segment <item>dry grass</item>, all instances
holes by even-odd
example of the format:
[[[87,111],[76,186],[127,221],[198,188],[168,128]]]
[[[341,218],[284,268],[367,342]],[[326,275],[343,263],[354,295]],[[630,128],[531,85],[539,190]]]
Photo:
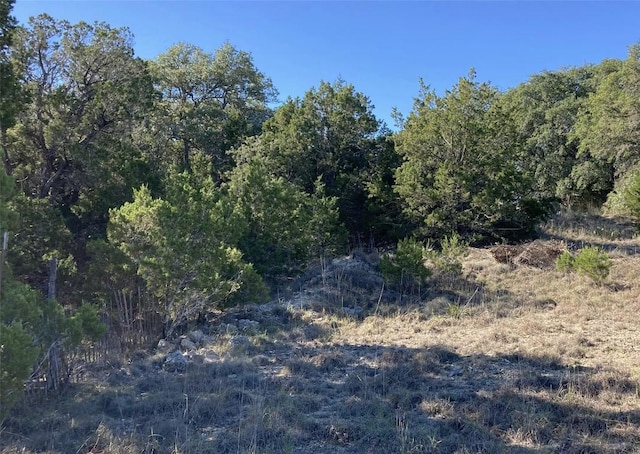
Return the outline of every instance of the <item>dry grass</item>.
[[[637,330],[640,296],[640,241],[620,220],[591,217],[583,220],[560,218],[541,228],[545,238],[572,248],[582,243],[603,246],[613,257],[613,269],[605,285],[597,286],[585,277],[521,263],[498,263],[489,249],[472,249],[463,262],[463,277],[435,276],[419,298],[408,298],[383,287],[373,259],[339,260],[324,270],[324,276],[310,274],[295,284],[297,292],[269,305],[237,309],[221,314],[206,328],[215,341],[206,348],[219,358],[210,362],[191,362],[184,373],[164,372],[160,353],[141,357],[132,362],[91,370],[60,397],[25,401],[16,410],[0,433],[2,453],[491,453],[607,453],[638,452],[640,444],[640,335]],[[240,318],[260,323],[244,332],[237,327]],[[230,340],[241,333],[251,342],[233,347]]]

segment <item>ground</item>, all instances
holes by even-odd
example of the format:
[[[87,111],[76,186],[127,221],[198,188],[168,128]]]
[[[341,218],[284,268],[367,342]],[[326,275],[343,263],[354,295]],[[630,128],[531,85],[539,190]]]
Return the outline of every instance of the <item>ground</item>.
[[[76,380],[59,396],[31,396],[17,407],[0,432],[1,453],[345,453],[621,453],[640,452],[640,335],[637,330],[640,308],[640,242],[634,225],[623,219],[563,215],[541,227],[541,240],[526,253],[501,260],[495,248],[471,249],[463,261],[462,276],[433,275],[424,287],[410,295],[388,288],[377,269],[378,254],[358,252],[311,269],[276,300],[264,305],[239,307],[212,315],[200,333],[189,333],[197,345],[184,344],[186,363],[174,367],[166,363],[167,352],[178,348],[181,339],[170,339],[167,346],[117,361],[83,365]],[[599,247],[610,255],[613,269],[602,286],[579,274],[559,272],[538,253],[561,247],[575,252],[587,244]]]

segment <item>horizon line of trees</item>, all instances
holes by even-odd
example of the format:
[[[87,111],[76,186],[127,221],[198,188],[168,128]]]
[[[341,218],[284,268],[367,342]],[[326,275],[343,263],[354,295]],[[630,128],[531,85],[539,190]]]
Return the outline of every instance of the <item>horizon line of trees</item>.
[[[133,321],[156,315],[162,322],[157,335],[169,336],[183,323],[203,315],[208,309],[269,298],[269,289],[313,260],[365,245],[394,245],[407,236],[436,242],[454,233],[470,243],[515,241],[531,237],[537,224],[560,206],[606,205],[611,209],[640,216],[640,46],[631,45],[627,59],[537,74],[506,93],[478,79],[473,70],[440,96],[422,82],[411,113],[399,121],[400,131],[392,132],[374,115],[370,99],[346,81],[321,82],[301,97],[287,99],[275,109],[269,107],[278,97],[273,82],[254,65],[251,55],[226,42],[212,54],[188,43],[175,44],[153,61],[135,57],[132,32],[103,23],[68,23],[41,14],[20,27],[10,13],[15,0],[0,0],[0,142],[3,169],[0,173],[0,232],[9,231],[9,248],[0,283],[0,379],[15,384],[0,391],[0,421],[24,381],[53,342],[71,349],[101,337],[100,316],[114,329],[125,330]],[[52,258],[59,264],[55,300],[46,299]]]

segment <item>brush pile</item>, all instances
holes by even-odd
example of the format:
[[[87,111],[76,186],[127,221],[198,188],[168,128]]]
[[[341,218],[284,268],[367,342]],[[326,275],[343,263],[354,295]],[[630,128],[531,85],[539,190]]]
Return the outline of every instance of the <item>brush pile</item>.
[[[553,268],[558,257],[568,248],[559,241],[552,241],[536,240],[529,243],[518,245],[501,245],[491,248],[490,251],[497,262],[501,263],[510,264],[518,266],[528,266],[543,269]]]

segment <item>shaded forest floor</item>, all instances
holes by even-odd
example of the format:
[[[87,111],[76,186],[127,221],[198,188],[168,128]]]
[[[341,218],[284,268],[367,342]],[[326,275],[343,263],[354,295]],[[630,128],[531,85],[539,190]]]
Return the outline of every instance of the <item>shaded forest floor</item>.
[[[169,366],[164,359],[177,343],[149,353],[139,352],[131,361],[88,365],[60,397],[32,397],[19,404],[0,432],[1,453],[474,453],[612,453],[637,452],[640,441],[640,243],[633,225],[624,219],[564,215],[541,227],[542,241],[559,242],[570,249],[596,244],[611,255],[613,267],[605,285],[598,286],[583,275],[559,273],[553,267],[541,268],[497,262],[489,249],[470,249],[460,277],[434,275],[418,297],[387,290],[378,271],[376,254],[358,253],[312,269],[291,285],[291,291],[269,304],[236,308],[212,315],[202,334],[190,333],[198,345],[184,356],[188,362]]]

